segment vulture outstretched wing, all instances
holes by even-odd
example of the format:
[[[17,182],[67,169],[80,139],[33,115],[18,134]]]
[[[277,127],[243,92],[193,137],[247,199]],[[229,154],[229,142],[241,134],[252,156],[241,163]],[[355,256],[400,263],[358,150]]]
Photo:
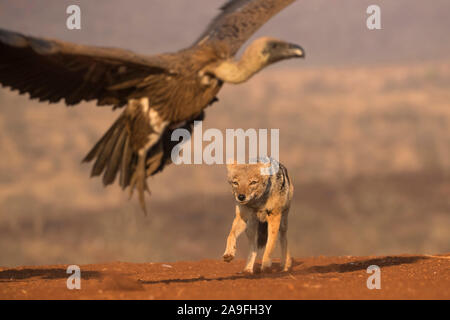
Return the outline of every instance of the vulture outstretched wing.
[[[284,8],[296,0],[229,0],[220,8],[221,12],[209,25],[206,30],[201,36],[196,43],[212,43],[219,41],[227,44],[231,55],[234,56],[239,49],[251,36],[255,32],[273,16],[279,12]]]
[[[127,103],[127,97],[134,92],[135,86],[151,75],[165,73],[166,69],[162,60],[157,56],[142,56],[127,50],[86,46],[54,40],[50,40],[26,36],[21,34],[0,29],[0,83],[22,93],[28,92],[31,98],[35,98],[41,101],[57,102],[64,98],[66,105],[73,105],[82,101],[97,100],[98,105],[112,105],[119,107]]]

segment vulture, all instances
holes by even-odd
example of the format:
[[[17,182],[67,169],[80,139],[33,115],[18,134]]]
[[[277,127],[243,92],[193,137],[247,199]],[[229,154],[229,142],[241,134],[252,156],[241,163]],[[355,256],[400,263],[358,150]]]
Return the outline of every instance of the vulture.
[[[203,119],[205,108],[217,100],[216,96],[224,83],[238,84],[246,81],[263,68],[281,60],[304,56],[304,50],[298,45],[268,37],[259,38],[250,43],[239,58],[235,57],[241,46],[268,20],[296,0],[229,0],[220,8],[220,12],[192,45],[176,52],[153,55],[141,55],[127,50],[83,45],[34,37],[6,30],[0,28],[0,84],[22,93],[28,93],[30,98],[57,104],[62,99],[68,107],[84,101],[96,101],[97,105],[124,109],[118,118],[84,158],[84,162],[93,162],[91,176],[101,176],[105,187],[117,179],[122,189],[129,188],[130,198],[137,188],[139,201],[145,213],[144,192],[149,191],[146,180],[150,176],[162,171],[165,166],[171,163],[171,151],[178,142],[171,141],[171,133],[178,128],[184,128],[192,132],[194,121]]]

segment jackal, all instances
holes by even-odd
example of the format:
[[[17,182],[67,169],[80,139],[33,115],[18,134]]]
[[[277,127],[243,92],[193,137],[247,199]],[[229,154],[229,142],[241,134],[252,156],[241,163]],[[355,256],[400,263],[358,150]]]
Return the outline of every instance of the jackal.
[[[236,240],[245,229],[250,245],[250,251],[244,272],[253,273],[254,265],[257,254],[257,249],[265,247],[261,268],[262,272],[268,270],[272,265],[271,257],[279,232],[282,256],[281,261],[282,271],[288,271],[291,266],[291,259],[287,242],[288,214],[294,189],[286,168],[274,159],[264,162],[260,160],[255,164],[227,164],[228,180],[231,185],[236,202],[236,214],[227,241],[226,249],[223,257],[224,261],[229,262],[234,258],[236,250]]]

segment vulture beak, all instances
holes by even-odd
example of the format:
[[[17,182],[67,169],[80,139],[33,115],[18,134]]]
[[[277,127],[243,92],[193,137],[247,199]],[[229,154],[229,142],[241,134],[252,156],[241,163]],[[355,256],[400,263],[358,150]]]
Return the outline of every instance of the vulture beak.
[[[303,58],[305,57],[305,53],[304,49],[300,46],[295,44],[289,44],[288,49],[289,47],[289,50],[295,58],[296,57]]]

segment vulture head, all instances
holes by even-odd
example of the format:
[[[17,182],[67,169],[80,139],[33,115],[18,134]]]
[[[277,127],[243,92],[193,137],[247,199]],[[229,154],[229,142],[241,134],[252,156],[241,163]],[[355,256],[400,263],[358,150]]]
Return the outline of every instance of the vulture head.
[[[253,50],[255,55],[257,51],[262,58],[262,63],[266,65],[274,63],[283,60],[293,58],[302,58],[305,56],[305,52],[301,46],[291,43],[276,39],[263,37],[256,40],[248,47]]]
[[[296,58],[303,58],[305,55],[303,48],[298,45],[272,38],[264,37],[255,40],[246,48],[239,60],[227,59],[213,66],[209,66],[201,71],[200,75],[209,74],[225,82],[236,84],[245,82],[255,74],[267,66],[285,59]]]

